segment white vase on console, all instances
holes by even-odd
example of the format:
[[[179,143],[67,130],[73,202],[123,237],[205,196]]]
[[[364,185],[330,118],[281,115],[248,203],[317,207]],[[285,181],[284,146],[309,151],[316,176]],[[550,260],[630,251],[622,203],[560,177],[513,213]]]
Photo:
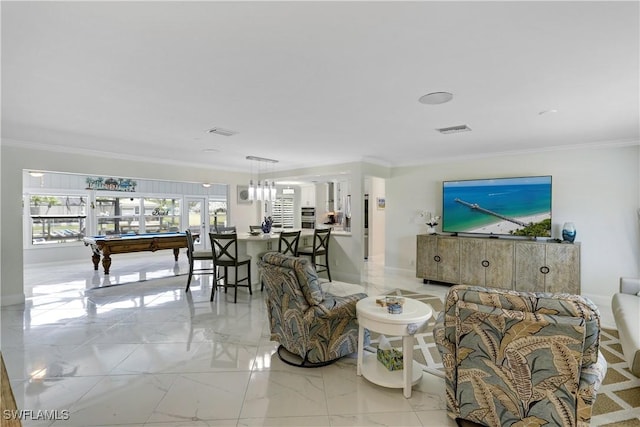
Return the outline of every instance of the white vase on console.
[[[431,226],[427,225],[427,234],[436,234],[436,230],[434,226]]]

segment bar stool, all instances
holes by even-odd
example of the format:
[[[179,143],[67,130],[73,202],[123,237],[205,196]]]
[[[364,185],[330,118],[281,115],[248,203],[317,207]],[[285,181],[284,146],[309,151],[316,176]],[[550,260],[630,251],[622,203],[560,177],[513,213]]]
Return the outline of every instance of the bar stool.
[[[213,258],[215,267],[222,267],[224,270],[224,286],[226,294],[228,286],[234,286],[234,303],[237,303],[237,290],[239,286],[248,287],[250,295],[252,295],[251,282],[251,256],[244,254],[238,255],[237,233],[209,233],[212,249]],[[238,276],[239,268],[244,265],[247,267],[247,276],[241,279]],[[233,267],[235,270],[234,283],[229,283],[228,267]],[[215,285],[214,290],[211,295],[211,301],[213,301],[215,290]],[[239,284],[244,281],[248,283],[244,285]]]
[[[301,231],[299,229],[298,231],[284,232],[280,232],[278,243],[278,252],[286,255],[297,256],[298,252],[298,248]],[[264,288],[264,283],[260,279],[261,285],[261,292]],[[260,261],[262,259],[262,255],[267,252],[259,254]]]
[[[329,244],[331,229],[327,227],[327,229],[314,229],[313,246],[309,247],[303,247],[297,251],[297,256],[307,256],[311,257],[311,261],[317,273],[326,271],[330,282],[331,278],[329,264]],[[318,257],[324,257],[324,264],[318,263]],[[319,271],[318,267],[325,267]]]
[[[215,266],[213,263],[213,253],[210,251],[194,251],[194,240],[191,232],[188,228],[185,232],[187,241],[187,255],[189,263],[189,270],[187,284],[185,292],[189,292],[191,282],[193,275],[203,275],[210,274],[214,276],[213,287],[215,290],[216,274]],[[194,268],[195,261],[212,261],[212,267]]]

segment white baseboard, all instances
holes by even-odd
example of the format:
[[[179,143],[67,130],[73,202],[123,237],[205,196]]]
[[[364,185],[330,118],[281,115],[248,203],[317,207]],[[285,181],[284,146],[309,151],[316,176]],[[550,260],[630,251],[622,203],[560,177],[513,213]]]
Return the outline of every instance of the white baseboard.
[[[332,279],[337,281],[355,284],[359,284],[363,282],[362,281],[360,274],[355,274],[343,272],[336,272],[332,271]],[[324,273],[320,273],[322,278],[323,278],[327,275]]]
[[[398,275],[396,276],[406,277],[410,277],[415,278],[416,274],[415,270],[411,269],[407,269],[394,267],[389,267],[385,266],[384,268],[385,274]]]
[[[20,305],[25,303],[25,297],[24,293],[20,293],[22,294],[18,294],[3,296],[0,299],[0,306]]]

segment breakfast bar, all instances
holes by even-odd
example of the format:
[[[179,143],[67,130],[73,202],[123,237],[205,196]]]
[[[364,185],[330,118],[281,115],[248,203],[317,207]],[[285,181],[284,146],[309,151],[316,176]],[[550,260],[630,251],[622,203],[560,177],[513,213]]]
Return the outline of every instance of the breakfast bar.
[[[258,283],[258,271],[257,264],[260,254],[270,251],[278,251],[278,246],[279,232],[275,231],[271,233],[252,235],[248,232],[242,233],[238,233],[238,249],[239,253],[245,253],[252,257],[251,266],[251,280],[253,284]],[[313,230],[302,230],[300,238],[300,246],[311,246],[313,241],[314,234]],[[337,231],[332,231],[332,236],[351,236],[351,232]]]

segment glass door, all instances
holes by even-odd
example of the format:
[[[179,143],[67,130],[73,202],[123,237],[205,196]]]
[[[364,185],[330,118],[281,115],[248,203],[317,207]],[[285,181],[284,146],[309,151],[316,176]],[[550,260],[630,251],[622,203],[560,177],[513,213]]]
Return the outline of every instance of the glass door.
[[[187,211],[187,227],[194,235],[198,234],[200,238],[194,239],[194,250],[208,250],[210,245],[208,237],[209,229],[207,222],[207,199],[203,197],[185,197],[185,204]]]

